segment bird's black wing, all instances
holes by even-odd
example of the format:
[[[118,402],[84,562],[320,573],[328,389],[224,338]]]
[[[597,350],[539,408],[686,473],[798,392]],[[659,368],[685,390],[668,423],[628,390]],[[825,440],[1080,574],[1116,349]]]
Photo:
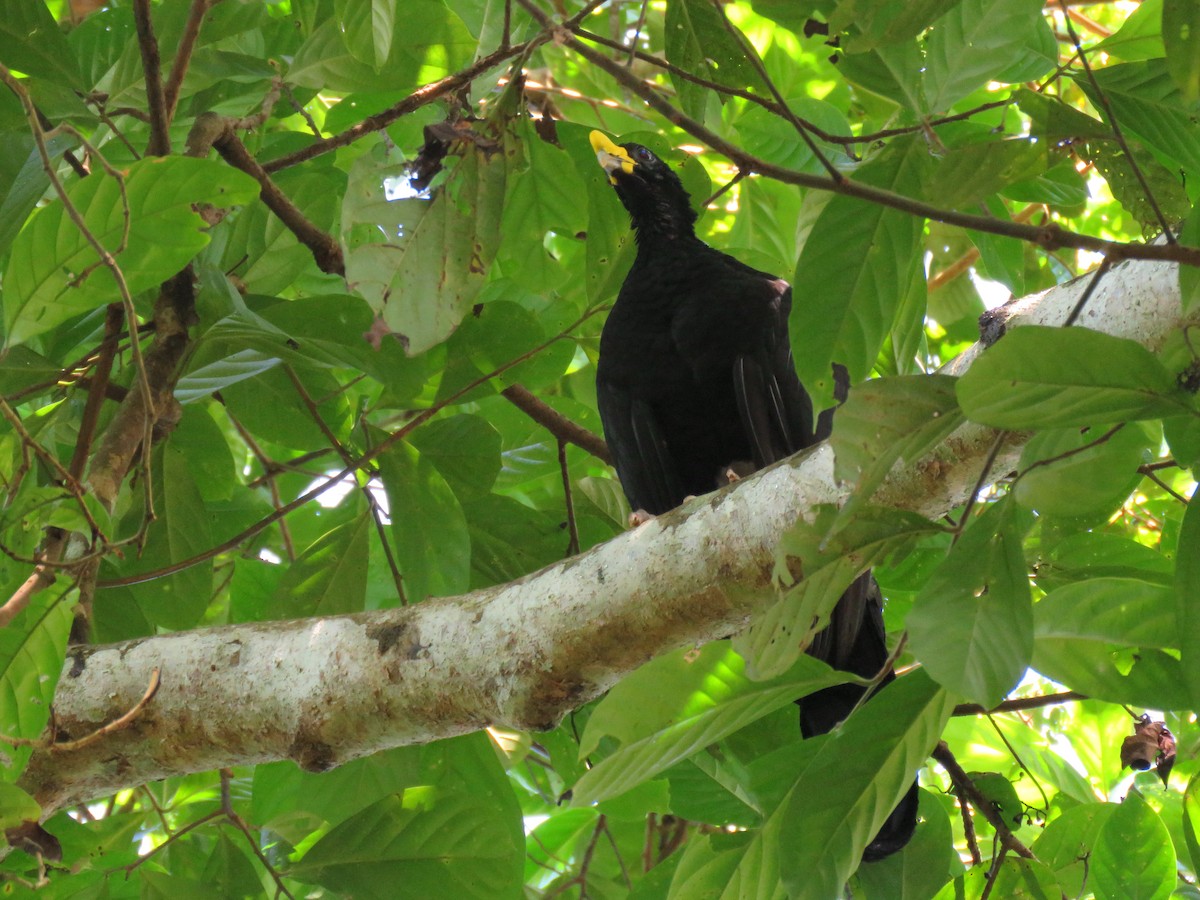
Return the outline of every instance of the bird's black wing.
[[[740,418],[754,454],[755,468],[761,468],[815,443],[813,410],[811,400],[797,378],[788,338],[788,318],[791,306],[791,287],[781,280],[763,278],[760,273],[760,278],[752,283],[756,291],[765,294],[765,299],[756,304],[762,323],[754,342],[735,358],[733,365],[733,385]]]
[[[604,379],[597,379],[597,402],[604,433],[612,454],[620,482],[633,509],[657,514],[668,510],[677,504],[685,494],[676,465],[671,456],[656,413],[649,403],[633,396],[626,390]]]

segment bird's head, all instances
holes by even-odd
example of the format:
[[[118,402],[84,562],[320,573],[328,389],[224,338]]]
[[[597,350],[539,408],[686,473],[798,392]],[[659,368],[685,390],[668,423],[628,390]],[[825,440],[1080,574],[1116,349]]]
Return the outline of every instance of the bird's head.
[[[590,142],[599,162],[628,212],[639,241],[649,236],[668,238],[692,235],[696,214],[692,208],[689,196],[677,174],[662,160],[646,147],[632,142],[618,145],[600,131],[591,131]]]

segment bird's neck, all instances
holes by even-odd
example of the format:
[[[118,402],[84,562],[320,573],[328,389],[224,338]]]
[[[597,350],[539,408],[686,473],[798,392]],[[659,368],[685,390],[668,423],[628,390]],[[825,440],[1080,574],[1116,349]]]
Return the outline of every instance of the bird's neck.
[[[696,237],[692,224],[676,221],[663,222],[659,221],[650,225],[634,226],[634,235],[640,253],[647,252],[683,252],[697,244],[703,243]]]

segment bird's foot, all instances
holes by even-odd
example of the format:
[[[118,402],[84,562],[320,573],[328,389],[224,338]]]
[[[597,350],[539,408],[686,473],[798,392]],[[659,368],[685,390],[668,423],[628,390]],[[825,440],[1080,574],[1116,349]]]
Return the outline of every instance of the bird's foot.
[[[653,514],[649,513],[642,509],[638,509],[630,513],[627,526],[631,529],[636,528],[657,517]]]

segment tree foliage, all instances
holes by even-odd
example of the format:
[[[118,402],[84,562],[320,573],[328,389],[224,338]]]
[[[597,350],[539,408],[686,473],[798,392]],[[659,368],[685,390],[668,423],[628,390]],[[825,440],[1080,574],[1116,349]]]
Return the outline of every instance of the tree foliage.
[[[0,0],[0,264],[4,343],[0,358],[0,586],[0,740],[0,815],[12,848],[0,866],[7,887],[51,896],[706,897],[935,897],[1197,897],[1195,714],[1200,708],[1200,518],[1187,507],[1200,450],[1195,346],[1183,328],[1151,347],[1096,331],[1087,302],[1137,259],[1200,260],[1200,11],[1190,0],[1087,4],[1016,0],[780,0],[548,3],[537,0]],[[629,514],[599,441],[593,381],[600,326],[633,255],[627,220],[588,147],[591,128],[646,144],[675,164],[699,208],[704,239],[796,287],[791,332],[799,373],[815,397],[831,398],[830,362],[845,364],[857,385],[834,430],[838,477],[856,488],[842,508],[799,509],[777,552],[777,601],[740,636],[660,656],[548,733],[489,731],[381,752],[318,775],[286,760],[176,776],[65,810],[43,808],[21,785],[31,753],[71,753],[51,711],[71,632],[100,644],[213,626],[379,610],[512,581],[620,534]],[[873,565],[902,676],[831,734],[802,742],[792,701],[838,678],[801,650],[845,585]],[[879,505],[875,492],[893,466],[940,448],[964,421],[1031,435],[1015,471],[990,471],[969,503],[937,520]],[[933,373],[974,344],[984,309],[1091,274],[1074,321],[1013,328],[960,376]],[[902,854],[860,867],[859,853],[920,768],[922,824]],[[1180,266],[1177,281],[1185,313],[1200,299],[1200,269]],[[152,690],[127,716],[153,715]]]

